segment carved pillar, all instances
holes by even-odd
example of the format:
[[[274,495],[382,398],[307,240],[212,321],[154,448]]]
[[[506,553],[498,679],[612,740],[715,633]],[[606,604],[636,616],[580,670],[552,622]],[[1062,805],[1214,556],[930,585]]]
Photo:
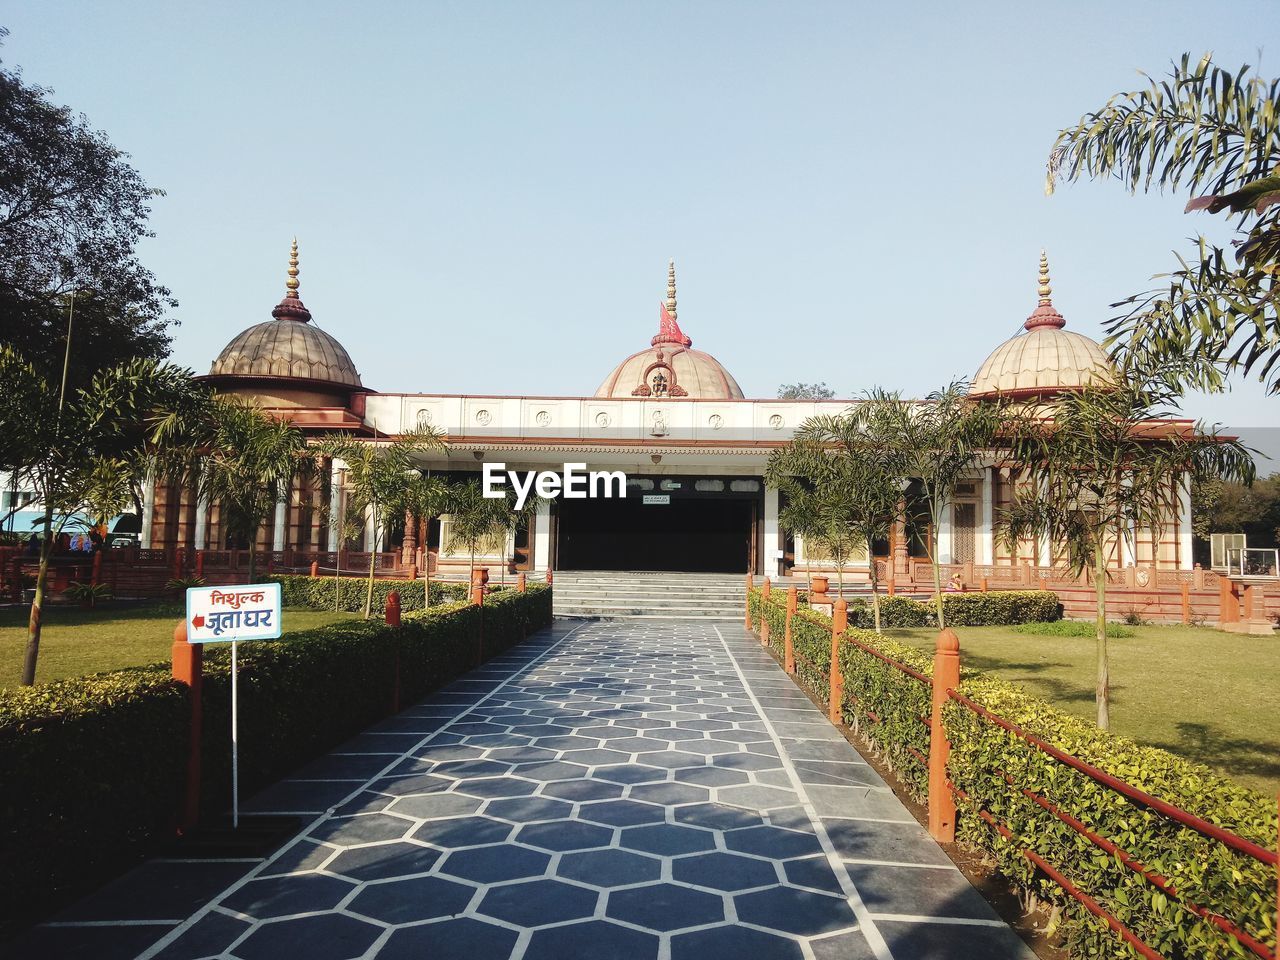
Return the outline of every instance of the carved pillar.
[[[416,560],[417,536],[417,519],[410,510],[406,510],[404,528],[404,536],[402,544],[401,557],[402,564],[407,566],[414,564]]]
[[[905,522],[900,518],[905,508],[901,502],[898,508],[899,518],[894,520],[890,535],[890,547],[894,578],[896,580],[905,578],[909,572],[909,565],[906,528]]]

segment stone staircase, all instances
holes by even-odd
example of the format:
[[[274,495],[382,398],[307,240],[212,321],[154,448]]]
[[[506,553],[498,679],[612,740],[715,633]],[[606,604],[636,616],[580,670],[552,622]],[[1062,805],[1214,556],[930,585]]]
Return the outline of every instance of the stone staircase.
[[[614,619],[743,620],[745,606],[745,575],[689,573],[605,571],[556,571],[554,575],[553,613],[556,617]]]

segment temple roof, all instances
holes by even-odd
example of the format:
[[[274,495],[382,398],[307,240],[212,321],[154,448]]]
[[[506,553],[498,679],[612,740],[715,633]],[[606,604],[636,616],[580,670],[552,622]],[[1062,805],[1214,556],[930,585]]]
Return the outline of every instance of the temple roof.
[[[285,378],[333,384],[345,387],[362,387],[360,377],[347,351],[336,339],[312,323],[312,316],[299,297],[297,241],[295,237],[291,250],[285,296],[272,311],[273,320],[262,322],[243,331],[230,341],[214,362],[208,375],[212,377]]]
[[[692,349],[692,340],[679,328],[674,261],[669,261],[667,300],[660,304],[658,333],[652,338],[650,347],[631,355],[618,364],[595,392],[595,397],[648,397],[652,396],[699,399],[744,399],[744,394],[732,375],[710,354]]]
[[[1079,389],[1096,378],[1114,376],[1114,367],[1098,343],[1087,336],[1064,329],[1066,321],[1052,305],[1047,257],[1042,250],[1039,279],[1039,304],[1024,323],[1024,332],[1012,337],[994,350],[980,367],[970,387],[970,396],[1034,397]]]

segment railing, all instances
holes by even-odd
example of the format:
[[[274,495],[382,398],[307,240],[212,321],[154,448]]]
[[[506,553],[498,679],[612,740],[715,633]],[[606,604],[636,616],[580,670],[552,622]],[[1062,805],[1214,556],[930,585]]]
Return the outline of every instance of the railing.
[[[991,810],[1010,812],[1008,792],[985,802],[953,782],[950,761],[952,732],[945,705],[953,703],[1044,756],[1152,815],[1253,863],[1251,883],[1256,883],[1258,866],[1275,872],[1280,862],[1276,852],[1143,790],[1037,736],[961,692],[959,642],[953,630],[943,630],[939,634],[931,676],[885,653],[871,642],[849,634],[845,601],[837,600],[832,604],[829,682],[827,697],[829,720],[836,725],[843,724],[845,704],[853,701],[855,712],[879,726],[881,719],[874,710],[847,693],[840,650],[847,644],[914,684],[930,689],[931,715],[905,718],[898,712],[899,723],[917,720],[930,731],[927,753],[904,742],[896,745],[900,755],[909,756],[928,771],[929,832],[941,842],[954,841],[958,801],[1005,840],[1016,845],[1017,853],[1085,910],[1102,921],[1122,941],[1145,960],[1169,960],[1107,907],[1105,903],[1066,874],[1067,864],[1054,863],[1040,850],[1019,843],[1019,836]],[[1031,788],[1003,769],[981,770],[981,776],[1035,805],[1122,869],[1229,938],[1243,951],[1262,960],[1277,960],[1276,948],[1246,929],[1243,921],[1204,906],[1165,874],[1178,872],[1151,865],[1104,832],[1105,819],[1080,819],[1049,798],[1044,787]],[[793,587],[787,592],[784,626],[783,668],[793,677],[820,674],[822,669],[794,649],[793,628],[797,614],[797,590]],[[778,607],[767,578],[763,588],[755,592],[762,643],[769,644],[769,606]],[[1229,870],[1223,882],[1242,875],[1210,854],[1202,854],[1198,862],[1206,869]],[[753,585],[747,578],[747,626],[752,629]],[[1184,956],[1185,942],[1177,941],[1174,956]],[[1101,812],[1107,804],[1094,800],[1089,809]],[[1214,889],[1212,877],[1203,883],[1204,893]],[[797,661],[811,669],[797,672]],[[1280,908],[1280,891],[1271,901]],[[1032,768],[1018,761],[1018,770]]]

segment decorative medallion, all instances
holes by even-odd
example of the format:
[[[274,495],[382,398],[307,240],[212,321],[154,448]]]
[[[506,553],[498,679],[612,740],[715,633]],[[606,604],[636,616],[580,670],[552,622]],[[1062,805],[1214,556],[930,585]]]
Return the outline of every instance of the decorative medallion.
[[[552,419],[551,414],[545,410],[541,410],[536,414],[535,419],[536,423],[540,426],[546,427],[551,424]]]
[[[601,411],[594,418],[598,427],[603,428],[609,427],[611,420],[610,416],[607,412]]]
[[[432,416],[430,411],[426,409],[420,409],[416,415],[416,425],[418,429],[423,429],[432,426]]]
[[[782,415],[775,414],[770,417],[768,422],[771,428],[775,430],[782,429],[784,422]]]
[[[661,436],[668,434],[667,422],[665,417],[665,413],[661,410],[655,410],[652,416],[653,422],[651,434],[655,436]]]
[[[479,409],[475,415],[476,422],[482,426],[488,426],[492,421],[492,415],[488,409]]]
[[[723,423],[722,417],[718,414],[713,414],[708,418],[708,423],[711,428],[717,430],[721,428]]]

